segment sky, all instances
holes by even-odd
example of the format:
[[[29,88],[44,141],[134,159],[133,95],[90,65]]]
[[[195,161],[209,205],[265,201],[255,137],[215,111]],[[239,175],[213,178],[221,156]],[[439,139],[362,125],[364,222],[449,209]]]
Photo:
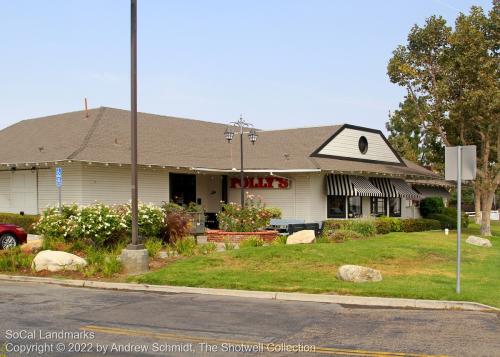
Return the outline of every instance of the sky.
[[[386,73],[386,66],[393,50],[405,41],[410,28],[415,24],[423,24],[427,17],[438,13],[452,23],[460,12],[467,12],[473,4],[490,11],[492,1],[442,0],[381,0],[377,1],[315,0],[254,0],[250,1],[212,0],[138,0],[138,111],[225,123],[238,119],[241,113],[245,120],[262,129],[273,129],[349,123],[383,130],[390,110],[395,110],[405,93],[404,89],[390,83]],[[0,129],[21,120],[83,109],[85,96],[91,108],[102,106],[130,109],[130,0],[0,0]]]

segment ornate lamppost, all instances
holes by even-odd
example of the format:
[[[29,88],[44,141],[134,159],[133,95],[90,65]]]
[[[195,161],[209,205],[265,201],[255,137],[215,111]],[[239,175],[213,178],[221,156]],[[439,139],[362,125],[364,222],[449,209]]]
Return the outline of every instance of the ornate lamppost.
[[[235,131],[239,130],[240,136],[240,192],[241,206],[244,207],[244,165],[243,142],[243,134],[247,132],[243,131],[248,128],[252,127],[248,132],[248,137],[253,146],[257,140],[258,135],[256,131],[253,127],[253,125],[243,120],[242,116],[240,116],[239,120],[234,122],[230,122],[230,126],[226,127],[224,134],[225,139],[230,143],[234,137]]]

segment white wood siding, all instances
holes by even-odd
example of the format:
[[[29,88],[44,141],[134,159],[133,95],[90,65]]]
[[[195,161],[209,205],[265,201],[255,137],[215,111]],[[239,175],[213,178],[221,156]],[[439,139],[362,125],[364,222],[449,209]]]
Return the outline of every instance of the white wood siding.
[[[360,159],[382,161],[394,163],[399,163],[398,159],[391,149],[380,134],[371,132],[348,128],[345,128],[326,145],[319,153],[321,154]],[[360,136],[365,136],[368,142],[368,150],[364,155],[359,151],[358,144]]]
[[[287,175],[290,180],[290,187],[286,189],[246,189],[245,191],[255,195],[261,196],[263,201],[267,206],[281,208],[283,219],[303,219],[308,222],[317,221],[323,221],[326,217],[326,195],[323,174],[298,174],[294,175]],[[228,189],[228,198],[230,202],[240,203],[240,189]]]
[[[85,164],[82,168],[82,204],[90,204],[96,201],[108,204],[118,204],[130,202],[131,193],[130,170],[130,166],[108,166],[92,164],[92,165]],[[139,167],[138,172],[138,194],[140,202],[149,203],[160,205],[165,201],[169,201],[169,174],[168,170],[159,168],[147,168]]]
[[[82,204],[82,167],[80,163],[74,163],[61,166],[63,171],[62,176],[62,200],[63,204],[69,204],[73,203]],[[58,204],[58,192],[55,180],[55,167],[51,167],[49,168],[40,168],[38,171],[38,195],[39,199],[38,210],[43,211],[48,205],[53,206]]]

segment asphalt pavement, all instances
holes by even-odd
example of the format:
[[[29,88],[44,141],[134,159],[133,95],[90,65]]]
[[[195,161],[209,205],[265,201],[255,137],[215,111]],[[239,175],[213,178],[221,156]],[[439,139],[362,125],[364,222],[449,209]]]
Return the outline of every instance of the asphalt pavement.
[[[315,355],[356,356],[500,356],[500,318],[499,313],[467,311],[400,309],[347,306],[327,303],[283,301],[190,294],[167,294],[75,288],[34,283],[2,282],[0,289],[0,356],[65,356],[72,355],[101,356],[242,356],[251,355],[274,356],[311,356]]]

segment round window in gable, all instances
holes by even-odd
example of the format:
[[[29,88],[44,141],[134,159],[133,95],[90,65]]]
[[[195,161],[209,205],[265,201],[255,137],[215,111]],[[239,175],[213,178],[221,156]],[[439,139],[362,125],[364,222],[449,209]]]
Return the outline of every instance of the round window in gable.
[[[365,136],[361,136],[359,139],[358,143],[358,147],[360,151],[362,154],[366,154],[368,150],[368,142]]]

